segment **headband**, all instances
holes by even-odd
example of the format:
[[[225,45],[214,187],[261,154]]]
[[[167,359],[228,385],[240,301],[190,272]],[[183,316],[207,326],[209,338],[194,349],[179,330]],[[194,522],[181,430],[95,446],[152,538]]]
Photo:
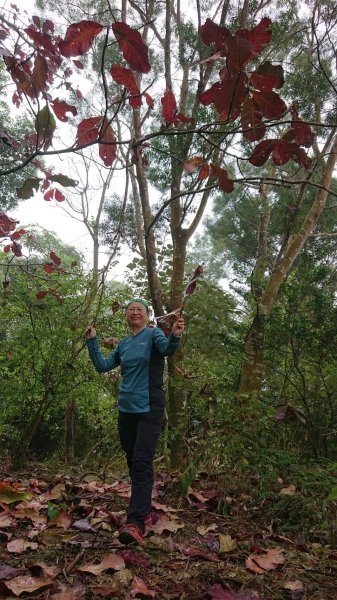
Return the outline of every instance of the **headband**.
[[[150,310],[150,306],[145,300],[138,298],[134,298],[130,300],[129,300],[125,307],[125,309],[126,311],[130,304],[135,302],[140,303],[146,308],[147,312],[151,311]]]

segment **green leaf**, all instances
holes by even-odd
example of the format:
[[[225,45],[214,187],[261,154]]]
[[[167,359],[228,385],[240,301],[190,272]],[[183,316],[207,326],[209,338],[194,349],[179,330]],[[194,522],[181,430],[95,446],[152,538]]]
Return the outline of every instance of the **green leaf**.
[[[336,500],[337,498],[337,486],[334,486],[330,491],[329,495],[328,496],[327,500]]]
[[[76,180],[72,179],[65,175],[61,174],[57,174],[48,177],[49,180],[60,184],[65,187],[75,187],[80,183]]]
[[[29,178],[24,181],[24,182],[21,188],[16,188],[17,196],[21,199],[28,199],[34,196],[34,190],[38,191],[41,179],[37,178]]]
[[[59,514],[59,510],[57,506],[56,505],[52,503],[48,503],[48,512],[47,510],[48,519],[54,521],[52,520],[56,520]]]
[[[5,504],[10,504],[15,502],[27,500],[31,500],[32,499],[32,495],[30,493],[16,490],[10,487],[11,486],[7,486],[1,489],[0,490],[0,501]]]
[[[51,144],[53,135],[56,127],[56,122],[55,118],[53,114],[49,109],[47,104],[43,109],[41,109],[37,115],[35,122],[35,127],[38,137],[40,143],[44,143],[45,150]]]

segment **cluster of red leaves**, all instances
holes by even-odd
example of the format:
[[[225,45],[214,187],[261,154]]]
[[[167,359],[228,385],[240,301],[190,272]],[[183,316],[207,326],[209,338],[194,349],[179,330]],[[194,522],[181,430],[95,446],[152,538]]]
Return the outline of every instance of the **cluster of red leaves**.
[[[222,120],[231,122],[240,118],[243,136],[251,142],[259,141],[265,136],[267,129],[266,123],[284,116],[288,110],[287,105],[274,90],[282,87],[284,83],[283,68],[279,65],[274,65],[266,60],[250,73],[246,69],[247,65],[259,55],[271,40],[271,20],[264,17],[257,26],[250,30],[239,30],[232,34],[227,28],[218,26],[209,18],[200,30],[201,39],[208,46],[215,45],[216,53],[209,57],[205,62],[225,61],[225,66],[221,68],[218,82],[214,83],[211,88],[200,95],[200,102],[206,106],[213,104]],[[309,168],[310,160],[302,146],[309,147],[313,144],[313,133],[310,127],[300,119],[295,107],[291,107],[292,127],[281,139],[267,139],[257,145],[249,159],[250,163],[258,167],[262,166],[270,156],[276,165],[284,165],[291,159],[305,168]],[[186,173],[192,173],[199,169],[198,180],[205,180],[211,173],[217,181],[220,188],[227,193],[233,192],[233,183],[229,178],[226,170],[215,164],[210,165],[201,157],[197,156],[185,161],[184,168]]]
[[[82,96],[80,90],[73,88],[69,80],[72,74],[69,61],[78,69],[85,68],[78,58],[91,50],[97,37],[104,32],[107,42],[111,31],[127,67],[115,62],[109,69],[112,79],[125,90],[117,102],[128,99],[131,107],[137,109],[141,107],[144,98],[149,110],[154,104],[153,98],[139,87],[139,75],[149,73],[151,69],[147,47],[138,31],[123,22],[116,22],[106,27],[95,21],[85,20],[69,25],[63,38],[55,35],[54,22],[33,15],[32,22],[23,30],[30,43],[25,53],[23,44],[5,45],[11,31],[7,24],[2,24],[0,50],[16,88],[12,101],[18,107],[25,96],[38,106],[35,121],[35,132],[26,135],[21,145],[4,131],[0,131],[0,138],[25,159],[47,151],[53,141],[57,120],[64,122],[77,116],[76,107],[58,96],[52,97],[56,77],[62,82],[56,86],[74,93],[79,100]],[[213,105],[223,121],[240,120],[244,137],[251,142],[259,141],[248,161],[259,168],[271,157],[275,164],[283,165],[292,160],[305,168],[309,168],[310,160],[305,150],[313,144],[313,131],[300,118],[295,107],[288,108],[275,89],[279,89],[284,85],[283,68],[266,60],[250,72],[247,66],[262,53],[271,39],[271,20],[264,17],[256,27],[232,32],[208,19],[199,31],[202,42],[216,50],[205,62],[221,61],[219,80],[198,97],[204,106]],[[74,148],[82,148],[94,144],[98,145],[100,157],[106,167],[110,167],[117,158],[117,137],[107,110],[104,114],[89,116],[78,123]],[[65,185],[77,185],[72,179],[64,184],[65,176],[46,174],[45,178],[29,178],[17,192],[20,199],[29,198],[40,188],[46,201],[64,202],[65,197],[61,190],[53,186],[53,181]],[[185,161],[184,168],[189,175],[198,170],[198,180],[202,181],[212,177],[224,192],[232,193],[234,185],[225,167],[214,163],[209,164],[203,157],[196,156]],[[175,95],[171,89],[167,89],[161,99],[162,115],[167,127],[184,125],[195,126],[194,119],[178,111]],[[269,123],[284,116],[289,111],[292,116],[291,127],[281,139],[271,138],[263,140]],[[10,246],[6,246],[6,253],[10,250],[17,256],[21,256],[21,245],[12,237]],[[132,161],[136,161],[141,157],[144,144],[134,145]],[[35,166],[41,166],[35,158]]]
[[[68,80],[72,73],[68,63],[64,64],[64,59],[81,56],[89,52],[97,36],[107,28],[94,21],[85,20],[69,25],[63,40],[54,35],[54,23],[48,19],[43,21],[35,15],[31,24],[23,30],[34,46],[35,52],[31,56],[31,46],[27,57],[22,49],[17,50],[17,55],[12,53],[3,46],[0,51],[3,55],[8,70],[17,88],[13,98],[14,105],[19,106],[25,95],[34,101],[42,95],[47,104],[38,111],[35,124],[36,133],[25,138],[24,154],[28,155],[32,148],[42,147],[46,151],[51,144],[56,126],[55,117],[63,122],[68,121],[68,115],[77,116],[77,108],[59,97],[50,97],[50,91],[56,77],[63,77],[66,89],[74,92],[78,98],[82,94],[73,89]],[[100,156],[106,166],[111,166],[116,158],[115,134],[106,115],[90,117],[81,121],[77,128],[76,146],[81,147],[98,142]],[[124,59],[133,70],[139,73],[147,73],[151,68],[148,59],[148,48],[144,43],[139,32],[122,22],[111,24],[111,30],[115,37]],[[126,87],[134,98],[130,100],[131,107],[141,106],[141,95],[131,70],[114,64],[110,72],[115,81]],[[81,70],[84,64],[74,59],[73,64]],[[3,38],[7,37],[9,33],[8,27],[3,26]],[[147,93],[145,97],[148,104],[153,103],[151,98]]]
[[[6,245],[2,250],[6,253],[12,251],[14,255],[19,257],[22,256],[22,245],[18,241],[22,235],[26,233],[27,230],[21,229],[14,231],[18,222],[8,217],[4,211],[0,211],[0,237],[10,237],[11,243]]]

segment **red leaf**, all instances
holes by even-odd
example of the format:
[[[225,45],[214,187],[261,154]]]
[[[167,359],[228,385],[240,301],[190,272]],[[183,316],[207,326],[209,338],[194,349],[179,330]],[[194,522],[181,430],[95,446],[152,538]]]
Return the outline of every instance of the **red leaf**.
[[[173,119],[175,115],[177,108],[175,97],[172,91],[167,89],[164,95],[161,99],[162,107],[162,115],[167,122],[171,122]]]
[[[102,141],[99,145],[99,154],[105,165],[107,167],[111,166],[114,161],[117,157],[117,152],[116,137],[114,132],[110,124],[106,122],[106,123],[103,127],[103,134]]]
[[[182,113],[177,113],[174,119],[175,123],[175,125],[177,125],[179,121],[183,123],[195,125],[195,119],[190,117],[188,117]]]
[[[253,47],[252,43],[247,39],[241,36],[239,31],[233,36],[231,37],[228,43],[227,63],[230,70],[239,70],[245,67],[249,61],[256,57],[256,53]]]
[[[238,71],[233,75],[226,68],[222,71],[223,79],[218,89],[216,89],[214,97],[214,104],[216,109],[223,119],[233,121],[240,115],[242,103],[246,94],[246,87],[248,80],[246,73],[243,71]]]
[[[55,192],[55,200],[59,202],[63,202],[65,200],[65,196],[63,194],[60,190],[56,189]]]
[[[145,556],[137,552],[130,550],[121,550],[118,554],[122,556],[126,564],[134,565],[139,567],[146,568],[150,567],[151,563],[149,559]]]
[[[38,47],[42,47],[49,51],[51,54],[55,54],[55,47],[49,34],[43,33],[37,30],[35,26],[31,24],[28,28],[24,29],[25,33],[31,38]]]
[[[213,174],[216,178],[218,182],[220,189],[228,193],[232,192],[234,188],[233,182],[228,178],[227,171],[219,166],[213,163],[212,165],[211,163],[211,169]]]
[[[203,272],[204,270],[202,265],[198,265],[193,275],[183,292],[182,297],[183,300],[188,296],[192,294],[196,286],[196,282],[197,280]]]
[[[301,148],[298,144],[293,143],[288,145],[291,146],[291,158],[297,163],[302,165],[306,169],[308,169],[311,163],[310,159],[303,148]]]
[[[44,196],[44,200],[49,201],[50,201],[54,198],[55,192],[56,190],[54,188],[50,188],[49,190],[45,192]]]
[[[284,84],[283,69],[281,65],[274,65],[268,61],[266,61],[259,66],[257,70],[252,73],[251,78],[251,84],[256,88],[262,92],[267,92],[272,91],[273,88],[281,88]]]
[[[132,108],[138,108],[142,106],[142,99],[141,95],[137,96],[134,96],[129,99],[129,103]]]
[[[218,90],[221,89],[221,83],[219,82],[214,83],[209,89],[202,93],[199,97],[200,102],[205,106],[207,106],[214,102],[215,95]]]
[[[144,92],[144,96],[147,104],[150,108],[153,108],[154,106],[154,101],[152,97],[146,92]]]
[[[18,108],[20,107],[21,102],[19,97],[17,93],[15,92],[12,97],[12,101],[14,105]]]
[[[54,266],[50,263],[45,263],[44,266],[44,271],[48,273],[51,273],[55,271],[55,270]]]
[[[14,241],[20,239],[21,236],[26,233],[26,231],[25,229],[21,229],[16,231],[11,235],[11,240]]]
[[[263,165],[268,159],[271,153],[272,152],[277,141],[276,139],[269,139],[261,142],[255,147],[253,152],[250,158],[249,157],[249,162],[253,165],[258,167]]]
[[[6,215],[6,213],[0,210],[0,237],[6,237],[11,233],[9,232],[14,231],[18,222],[12,219]]]
[[[292,122],[292,126],[294,130],[295,134],[295,140],[297,143],[306,147],[310,147],[313,143],[314,139],[314,134],[310,126],[302,121],[299,117],[296,108],[292,107],[291,111],[293,116]]]
[[[272,22],[270,18],[264,17],[256,27],[250,30],[245,29],[237,31],[236,35],[246,39],[251,43],[253,48],[256,53],[260,53],[266,46],[271,40],[272,36],[272,32],[270,28]]]
[[[72,113],[73,117],[77,115],[77,110],[75,106],[70,105],[66,102],[62,100],[59,100],[59,98],[57,98],[51,102],[51,105],[56,116],[60,121],[64,122],[68,122],[68,118],[70,118],[66,116],[67,111],[68,112]]]
[[[241,118],[241,123],[244,131],[243,132],[244,137],[250,141],[256,141],[260,139],[264,136],[266,130],[265,126],[261,125],[262,119],[262,113],[261,109],[255,100],[247,95],[244,100],[242,107]]]
[[[123,67],[118,64],[113,64],[110,70],[110,74],[115,82],[126,87],[130,94],[135,95],[140,93],[139,88],[133,74],[131,70]]]
[[[189,174],[191,174],[195,172],[204,162],[203,158],[196,156],[195,158],[189,159],[184,162],[184,171]]]
[[[15,241],[14,241],[11,247],[12,250],[15,255],[15,256],[20,257],[22,256],[22,245]]]
[[[265,118],[270,119],[276,118],[282,116],[286,112],[287,108],[286,104],[280,97],[277,93],[273,92],[265,92],[253,91],[253,97],[259,105]]]
[[[53,262],[58,266],[60,266],[61,262],[61,260],[56,254],[54,251],[51,251],[49,255]]]
[[[42,28],[44,33],[48,32],[46,31],[51,31],[53,34],[55,28],[54,24],[50,19],[46,19],[44,23]]]
[[[102,122],[102,117],[91,117],[80,121],[82,122],[78,125],[76,141],[76,145],[79,146],[87,144],[94,142],[98,139],[101,126]]]
[[[272,159],[275,165],[282,165],[288,162],[290,158],[290,144],[283,140],[279,140],[275,145],[272,152]]]
[[[148,61],[148,49],[139,32],[133,29],[125,23],[121,22],[112,24],[112,29],[124,58],[132,69],[140,73],[147,73],[151,70],[151,66]]]
[[[4,246],[3,251],[4,253],[8,253],[11,249],[12,245],[10,244],[6,244],[8,245]]]
[[[82,62],[78,60],[73,60],[74,65],[79,69],[81,70],[84,69],[84,66]]]
[[[208,163],[204,163],[198,177],[199,180],[204,180],[208,178],[209,177],[210,169],[209,165]]]
[[[32,19],[37,28],[40,29],[41,27],[41,22],[40,18],[36,15],[34,15],[33,14]]]
[[[35,61],[34,68],[32,76],[32,80],[34,84],[37,94],[45,89],[47,84],[48,74],[48,65],[46,59],[38,52]]]
[[[94,21],[84,20],[78,23],[71,24],[67,30],[66,35],[64,40],[59,40],[59,49],[62,55],[66,57],[71,57],[85,54],[91,47],[96,36],[102,31],[103,27],[102,25]]]
[[[205,45],[210,46],[213,42],[217,49],[224,48],[225,43],[232,35],[230,31],[226,28],[215,24],[212,20],[208,18],[205,23],[205,24],[200,27],[199,32],[200,37]]]

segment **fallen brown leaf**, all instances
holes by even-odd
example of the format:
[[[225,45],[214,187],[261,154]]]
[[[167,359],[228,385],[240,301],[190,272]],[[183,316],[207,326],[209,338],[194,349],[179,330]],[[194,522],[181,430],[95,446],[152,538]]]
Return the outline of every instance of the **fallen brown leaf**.
[[[277,548],[266,551],[264,554],[258,554],[250,555],[246,560],[246,567],[251,570],[258,574],[262,574],[266,571],[273,570],[277,568],[280,565],[284,563],[285,559],[283,555],[284,550],[280,548]]]
[[[125,563],[124,559],[120,556],[116,554],[109,554],[104,556],[100,564],[86,564],[76,570],[83,572],[89,572],[95,575],[100,575],[104,571],[111,569],[118,571],[125,569]]]
[[[54,583],[52,579],[46,578],[40,578],[34,577],[27,575],[22,575],[14,578],[6,582],[6,587],[11,591],[17,596],[24,592],[30,593],[42,588],[51,587]]]
[[[13,540],[7,544],[7,548],[8,552],[16,554],[20,554],[24,552],[28,549],[32,549],[33,550],[38,548],[38,544],[34,542],[29,542],[21,538]]]

